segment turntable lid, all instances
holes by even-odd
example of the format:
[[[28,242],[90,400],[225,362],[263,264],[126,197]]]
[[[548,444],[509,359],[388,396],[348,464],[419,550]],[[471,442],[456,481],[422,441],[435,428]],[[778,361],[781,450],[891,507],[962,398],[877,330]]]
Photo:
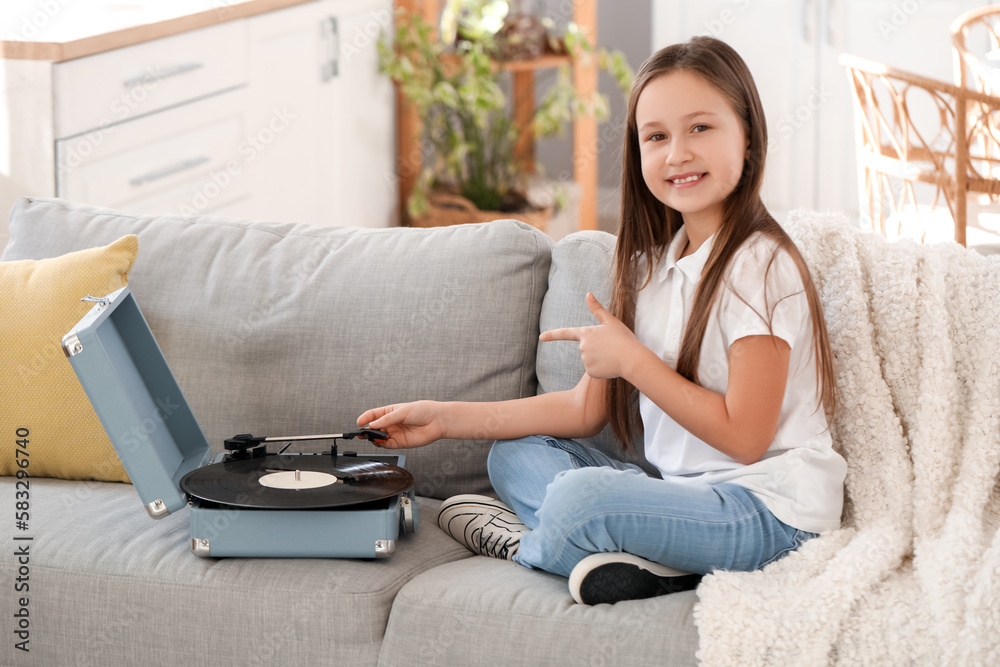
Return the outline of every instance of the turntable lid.
[[[102,298],[63,339],[63,348],[136,490],[151,516],[159,518],[186,505],[187,499],[179,484],[181,477],[204,464],[210,455],[210,447],[175,379],[129,288],[125,287]]]

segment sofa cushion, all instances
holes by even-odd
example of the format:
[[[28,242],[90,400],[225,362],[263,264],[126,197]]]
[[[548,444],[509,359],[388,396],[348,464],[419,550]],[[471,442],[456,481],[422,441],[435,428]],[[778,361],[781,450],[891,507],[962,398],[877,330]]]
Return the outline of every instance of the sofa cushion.
[[[512,563],[478,556],[436,567],[415,577],[398,592],[391,613],[379,661],[380,667],[420,665],[454,665],[492,667],[496,665],[694,665],[698,639],[692,611],[697,598],[694,591],[612,605],[584,606],[572,602],[565,578]]]
[[[419,499],[424,518],[417,532],[400,538],[395,554],[386,560],[199,558],[191,552],[187,511],[181,511],[156,522],[148,517],[133,486],[119,483],[32,479],[31,484],[31,529],[32,541],[13,542],[13,521],[3,521],[0,537],[8,549],[28,545],[27,588],[16,595],[28,598],[30,653],[22,654],[10,639],[0,645],[0,664],[75,665],[265,665],[294,663],[304,665],[375,665],[394,595],[414,574],[471,554],[442,532],[433,520],[439,501]],[[0,558],[0,579],[13,587],[20,566],[14,557]],[[14,478],[0,478],[0,497],[14,498]]]
[[[508,221],[434,229],[365,229],[239,221],[212,217],[139,217],[58,200],[23,199],[12,209],[10,242],[1,259],[40,259],[107,242],[129,232],[137,234],[141,245],[129,284],[210,444],[218,452],[225,438],[241,432],[274,436],[339,432],[355,428],[355,420],[366,408],[421,398],[449,400],[495,400],[534,395],[538,317],[550,267],[550,238],[523,223]],[[447,442],[408,452],[407,467],[416,475],[418,495],[442,498],[458,493],[490,491],[485,462],[490,442],[475,439]],[[374,450],[353,440],[348,447],[366,453]],[[319,450],[324,443],[301,446],[302,451]]]
[[[138,250],[138,239],[130,234],[104,247],[94,247],[53,258],[0,263],[0,367],[3,371],[0,381],[0,430],[5,436],[0,447],[0,475],[14,475],[21,462],[28,467],[32,476],[128,481],[128,477],[61,348],[61,339],[92,306],[80,299],[89,294],[104,294],[124,287]],[[15,433],[24,446],[20,449],[15,443]]]
[[[557,328],[594,325],[598,323],[586,303],[586,293],[591,291],[606,308],[610,302],[612,279],[613,253],[616,240],[613,235],[599,231],[580,231],[565,237],[552,248],[552,262],[549,274],[548,288],[543,301],[540,319],[540,331]],[[573,388],[585,372],[576,341],[555,341],[539,344],[536,362],[539,394]],[[598,449],[618,459],[639,465],[649,474],[659,477],[659,472],[645,460],[641,435],[636,438],[632,452],[625,455],[608,425],[597,437],[580,440],[585,444]]]

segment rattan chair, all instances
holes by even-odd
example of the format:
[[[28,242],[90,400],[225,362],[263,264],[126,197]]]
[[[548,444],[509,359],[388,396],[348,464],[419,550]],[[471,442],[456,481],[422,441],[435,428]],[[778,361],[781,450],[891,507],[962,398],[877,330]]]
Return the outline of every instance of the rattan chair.
[[[955,59],[955,83],[960,87],[995,95],[1000,94],[1000,6],[985,6],[967,12],[959,16],[951,25],[951,29]],[[991,47],[985,51],[974,48],[972,43],[978,43],[980,47]]]
[[[1000,165],[996,158],[1000,151],[1000,133],[996,127],[1000,112],[1000,97],[900,70],[875,62],[844,54],[839,61],[847,70],[854,103],[858,151],[859,189],[863,218],[869,217],[873,230],[888,238],[910,237],[923,242],[951,237],[962,246],[966,244],[967,200],[969,196],[984,195],[995,197],[1000,194]]]

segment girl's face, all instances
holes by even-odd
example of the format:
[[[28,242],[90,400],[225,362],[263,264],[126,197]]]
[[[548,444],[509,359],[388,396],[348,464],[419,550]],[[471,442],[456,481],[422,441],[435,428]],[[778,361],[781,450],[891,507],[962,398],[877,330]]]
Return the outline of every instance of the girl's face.
[[[698,75],[686,70],[676,70],[651,80],[642,91],[636,107],[636,121],[644,181],[651,192],[660,202],[682,214],[685,223],[711,224],[713,231],[722,223],[723,200],[736,188],[741,176],[748,147],[748,142],[741,122],[722,93]]]

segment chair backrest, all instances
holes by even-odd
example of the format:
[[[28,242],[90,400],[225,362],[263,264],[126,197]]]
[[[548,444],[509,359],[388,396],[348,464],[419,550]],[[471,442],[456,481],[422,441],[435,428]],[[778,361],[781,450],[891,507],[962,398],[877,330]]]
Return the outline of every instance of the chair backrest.
[[[952,24],[951,28],[954,52],[955,83],[960,87],[995,95],[1000,94],[1000,6],[985,6],[963,13]]]
[[[955,81],[960,88],[1000,97],[1000,5],[976,8],[961,15],[951,25],[954,53]],[[971,102],[967,105],[970,191],[982,194],[978,204],[992,208],[1000,204],[1000,107]]]
[[[943,203],[955,224],[954,237],[964,243],[963,210],[959,210],[957,193],[961,190],[967,155],[964,143],[957,140],[964,132],[959,99],[962,91],[955,86],[845,54],[839,58],[848,73],[854,104],[857,130],[859,189],[863,217],[868,216],[873,230],[887,238],[910,237],[922,241],[941,236],[931,228],[948,222],[947,215],[942,221],[939,210]]]
[[[1000,98],[845,54],[839,59],[849,75],[854,102],[857,127],[860,200],[869,206],[862,216],[868,215],[873,230],[888,238],[907,236],[923,241],[945,239],[953,233],[941,228],[951,222],[955,241],[965,246],[967,198],[971,195],[997,197],[1000,193]]]

